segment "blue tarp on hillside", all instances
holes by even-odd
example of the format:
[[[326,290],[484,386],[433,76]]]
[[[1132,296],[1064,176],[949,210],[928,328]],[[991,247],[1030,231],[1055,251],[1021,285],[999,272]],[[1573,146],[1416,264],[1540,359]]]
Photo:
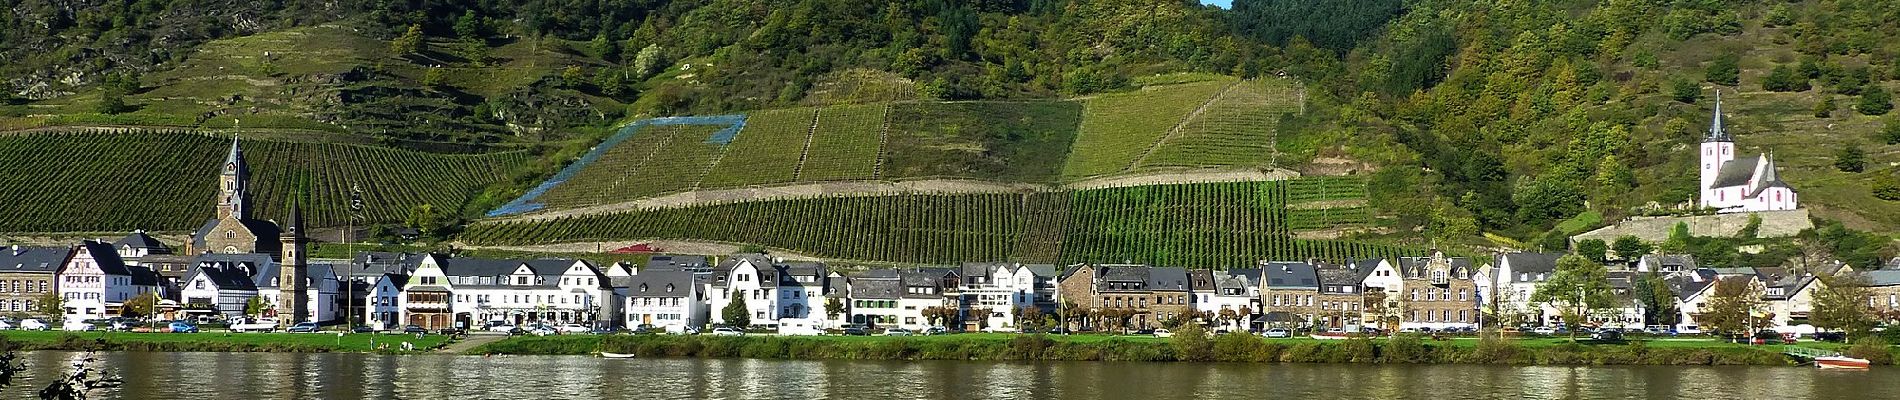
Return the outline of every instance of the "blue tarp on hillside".
[[[624,126],[613,135],[547,180],[543,182],[520,197],[487,213],[488,218],[535,211],[544,208],[544,203],[532,202],[549,190],[570,179],[580,171],[599,159],[603,154],[639,132],[643,127],[651,125],[727,125],[727,128],[718,131],[709,136],[705,143],[727,145],[745,125],[745,115],[730,115],[687,117],[668,117],[639,120]]]

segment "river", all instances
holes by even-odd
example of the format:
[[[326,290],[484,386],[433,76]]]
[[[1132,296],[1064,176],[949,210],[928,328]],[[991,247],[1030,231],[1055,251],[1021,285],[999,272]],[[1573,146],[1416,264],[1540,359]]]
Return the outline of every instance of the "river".
[[[230,353],[100,353],[101,366],[126,378],[122,387],[101,392],[94,398],[123,399],[692,399],[1203,399],[1256,398],[1388,399],[1625,399],[1650,398],[1771,399],[1900,399],[1900,367],[1864,371],[1824,371],[1793,367],[1553,367],[1449,365],[1095,363],[1083,362],[1014,363],[938,361],[804,361],[724,359],[608,359],[568,356],[387,356],[360,354]],[[0,398],[27,398],[82,353],[41,351],[23,354],[29,368],[23,381],[0,392]]]

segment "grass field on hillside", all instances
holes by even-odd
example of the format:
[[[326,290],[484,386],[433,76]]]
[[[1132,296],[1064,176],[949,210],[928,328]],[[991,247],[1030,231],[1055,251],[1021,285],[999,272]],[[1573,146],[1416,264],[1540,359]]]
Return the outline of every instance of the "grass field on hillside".
[[[799,161],[815,120],[815,108],[792,108],[752,112],[746,115],[746,125],[726,148],[719,161],[699,184],[703,188],[717,188],[792,182]]]
[[[1136,92],[1105,94],[1084,100],[1083,115],[1077,138],[1063,170],[1064,179],[1074,179],[1111,174],[1126,170],[1144,153],[1157,143],[1194,111],[1235,81],[1228,77],[1224,79],[1175,85],[1146,87]]]
[[[957,177],[1020,182],[1054,182],[1059,178],[1063,163],[1075,138],[1081,110],[1080,103],[1069,101],[901,103],[895,105],[890,119],[891,129],[883,173],[884,178],[935,177]]]
[[[1418,254],[1415,248],[1339,240],[1304,240],[1293,237],[1295,218],[1314,219],[1322,217],[1290,212],[1284,207],[1289,196],[1312,197],[1288,190],[1289,182],[1259,182],[1159,185],[1068,192],[935,195],[926,194],[760,201],[579,216],[552,220],[482,223],[469,226],[462,239],[477,245],[515,245],[659,238],[695,239],[755,244],[821,257],[881,262],[943,264],[974,261],[1071,262],[1125,261],[1200,268],[1246,266],[1259,259],[1337,259]],[[1364,210],[1343,209],[1326,216],[1326,224],[1365,225]]]
[[[0,232],[45,232],[157,230],[193,230],[213,216],[220,164],[229,149],[230,139],[183,132],[140,132],[136,133],[79,133],[0,136],[0,179]],[[253,219],[283,219],[298,188],[306,188],[310,196],[301,208],[308,223],[320,226],[344,224],[352,186],[362,187],[366,216],[373,222],[401,222],[416,205],[430,204],[445,213],[458,209],[483,187],[506,177],[529,158],[525,152],[506,152],[483,155],[447,155],[350,144],[302,143],[252,140],[241,143],[252,176],[249,182]]]

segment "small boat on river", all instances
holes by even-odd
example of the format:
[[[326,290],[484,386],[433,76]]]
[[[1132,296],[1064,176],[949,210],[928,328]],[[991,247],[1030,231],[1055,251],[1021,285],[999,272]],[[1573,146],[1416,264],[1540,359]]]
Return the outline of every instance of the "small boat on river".
[[[1870,368],[1870,361],[1866,359],[1855,358],[1843,356],[1824,356],[1814,358],[1814,364],[1820,369],[1866,370]]]
[[[635,354],[629,354],[606,352],[599,352],[599,356],[603,358],[612,358],[616,359],[633,358],[635,357]]]

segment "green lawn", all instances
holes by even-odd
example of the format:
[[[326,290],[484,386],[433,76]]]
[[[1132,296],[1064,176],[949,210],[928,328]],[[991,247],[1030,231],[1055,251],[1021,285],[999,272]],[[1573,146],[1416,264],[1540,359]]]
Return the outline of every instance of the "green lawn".
[[[154,344],[168,347],[186,343],[205,345],[203,351],[217,351],[228,346],[257,346],[260,350],[273,351],[301,347],[343,352],[368,352],[383,344],[388,344],[390,349],[398,348],[402,342],[414,343],[417,349],[433,349],[446,343],[448,338],[440,335],[427,335],[419,340],[412,335],[390,334],[345,334],[341,336],[331,332],[303,334],[283,333],[227,333],[223,332],[183,333],[68,332],[50,331],[0,331],[0,338],[32,347],[54,345],[64,341],[68,335],[87,341],[103,338],[109,343],[122,345],[135,343]],[[186,345],[182,351],[197,351]]]

